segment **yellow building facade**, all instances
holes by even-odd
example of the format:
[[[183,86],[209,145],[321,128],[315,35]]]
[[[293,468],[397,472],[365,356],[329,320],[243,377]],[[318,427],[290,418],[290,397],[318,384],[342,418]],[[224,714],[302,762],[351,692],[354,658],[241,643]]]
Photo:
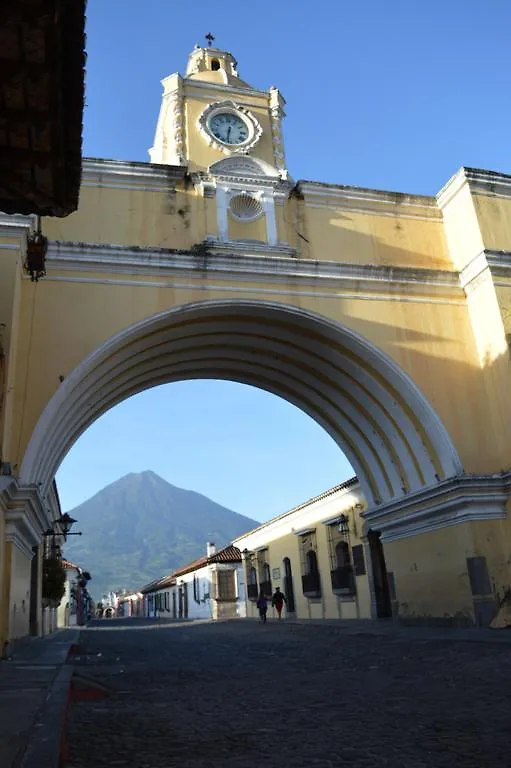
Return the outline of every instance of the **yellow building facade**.
[[[78,210],[63,220],[0,215],[0,337],[2,348],[0,535],[1,638],[12,637],[12,584],[26,584],[31,554],[51,516],[48,496],[57,467],[77,438],[101,414],[130,395],[161,383],[196,378],[226,379],[247,383],[275,393],[301,408],[325,428],[353,464],[365,501],[362,536],[377,536],[395,583],[395,611],[405,619],[489,622],[511,581],[509,558],[510,429],[511,177],[487,171],[462,168],[434,198],[291,179],[286,163],[282,131],[285,103],[278,89],[260,90],[241,80],[233,55],[213,48],[195,48],[184,73],[164,79],[162,104],[148,163],[85,159]],[[45,278],[32,282],[24,270],[28,243],[38,229],[47,241]],[[28,631],[29,622],[16,619],[16,635]]]
[[[289,618],[308,619],[355,619],[390,618],[392,614],[392,600],[395,592],[392,573],[383,572],[378,543],[364,534],[364,522],[361,515],[366,505],[356,478],[325,492],[236,539],[233,543],[242,552],[246,590],[246,615],[252,619],[258,616],[257,599],[261,593],[268,598],[271,618],[271,598],[278,586],[286,598],[285,613]]]

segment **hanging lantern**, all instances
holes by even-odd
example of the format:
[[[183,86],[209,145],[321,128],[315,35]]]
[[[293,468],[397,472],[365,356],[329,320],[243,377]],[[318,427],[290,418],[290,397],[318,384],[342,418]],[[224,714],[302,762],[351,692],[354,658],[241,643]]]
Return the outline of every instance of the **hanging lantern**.
[[[26,258],[24,266],[25,270],[30,276],[32,281],[37,281],[46,275],[45,264],[45,260],[48,242],[46,237],[39,231],[27,237],[27,243]]]

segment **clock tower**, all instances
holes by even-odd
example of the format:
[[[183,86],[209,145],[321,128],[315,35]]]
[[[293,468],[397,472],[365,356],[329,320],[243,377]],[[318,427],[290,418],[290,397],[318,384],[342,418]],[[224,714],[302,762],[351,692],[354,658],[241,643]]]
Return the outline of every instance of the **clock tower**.
[[[149,151],[151,163],[186,167],[192,179],[197,193],[215,202],[216,214],[211,217],[206,240],[211,242],[236,244],[249,243],[273,248],[281,246],[287,248],[282,208],[292,186],[287,173],[281,128],[285,101],[276,87],[265,91],[254,88],[239,77],[236,61],[231,53],[210,46],[202,47],[196,46],[190,55],[184,77],[176,72],[162,81],[164,91],[153,146]]]

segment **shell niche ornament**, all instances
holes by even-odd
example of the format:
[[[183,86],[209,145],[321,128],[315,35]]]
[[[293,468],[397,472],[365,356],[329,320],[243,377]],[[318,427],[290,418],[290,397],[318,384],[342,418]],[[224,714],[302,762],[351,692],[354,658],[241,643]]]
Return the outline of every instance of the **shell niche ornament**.
[[[241,192],[232,197],[229,204],[229,210],[233,217],[241,221],[249,222],[258,218],[263,214],[263,207],[260,201],[246,192]]]

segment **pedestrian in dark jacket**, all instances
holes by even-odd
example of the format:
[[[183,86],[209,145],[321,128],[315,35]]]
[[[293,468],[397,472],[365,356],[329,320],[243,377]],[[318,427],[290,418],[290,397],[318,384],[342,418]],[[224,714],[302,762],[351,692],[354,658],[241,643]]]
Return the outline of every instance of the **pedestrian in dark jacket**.
[[[257,607],[259,611],[260,618],[263,623],[266,623],[267,615],[268,604],[264,594],[261,590],[257,602]]]
[[[284,602],[287,602],[285,595],[281,592],[279,587],[276,587],[275,592],[272,597],[272,605],[276,608],[279,620],[281,618],[281,614]]]

